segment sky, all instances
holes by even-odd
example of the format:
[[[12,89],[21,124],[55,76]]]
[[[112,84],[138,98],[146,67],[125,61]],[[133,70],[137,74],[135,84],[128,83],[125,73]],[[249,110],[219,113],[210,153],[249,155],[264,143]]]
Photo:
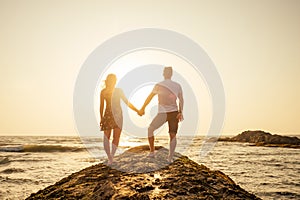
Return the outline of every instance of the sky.
[[[220,0],[204,1],[199,0],[179,1],[95,1],[63,0],[59,1],[37,0],[0,0],[0,135],[77,135],[73,109],[73,93],[77,76],[83,64],[92,51],[105,41],[116,35],[124,32],[141,28],[154,28],[167,29],[183,34],[198,43],[213,61],[223,82],[226,99],[226,111],[224,124],[221,133],[234,135],[246,130],[264,130],[272,133],[287,134],[300,134],[300,92],[300,55],[300,0],[232,0],[224,1]]]

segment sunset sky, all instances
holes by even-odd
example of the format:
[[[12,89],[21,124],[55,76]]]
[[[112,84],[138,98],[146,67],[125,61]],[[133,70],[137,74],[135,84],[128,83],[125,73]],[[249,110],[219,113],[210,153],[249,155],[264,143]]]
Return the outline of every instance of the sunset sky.
[[[83,63],[94,49],[113,36],[128,31],[145,27],[168,29],[185,35],[199,44],[213,61],[223,82],[226,98],[226,113],[222,134],[236,134],[248,129],[252,130],[261,129],[272,133],[289,134],[300,134],[300,54],[300,0],[267,0],[191,1],[90,1],[70,0],[52,1],[28,0],[24,1],[6,0],[0,0],[0,90],[1,94],[0,103],[0,135],[77,135],[73,112],[73,95],[75,81]]]

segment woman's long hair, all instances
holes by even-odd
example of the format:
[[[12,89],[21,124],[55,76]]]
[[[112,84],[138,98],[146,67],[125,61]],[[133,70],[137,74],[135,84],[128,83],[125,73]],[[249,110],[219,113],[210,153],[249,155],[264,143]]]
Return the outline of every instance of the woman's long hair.
[[[111,90],[115,88],[116,83],[117,79],[115,74],[108,74],[105,81],[105,88]]]

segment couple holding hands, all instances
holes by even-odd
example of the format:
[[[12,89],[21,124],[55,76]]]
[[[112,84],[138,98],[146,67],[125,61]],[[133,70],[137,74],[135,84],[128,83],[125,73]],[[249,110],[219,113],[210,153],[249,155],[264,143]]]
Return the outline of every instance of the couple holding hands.
[[[178,83],[171,80],[173,72],[172,67],[165,67],[163,72],[164,80],[156,84],[144,103],[141,109],[139,110],[129,102],[121,89],[115,87],[117,78],[115,74],[109,74],[105,81],[105,88],[101,91],[100,98],[100,125],[101,131],[104,131],[104,140],[103,138],[104,149],[108,158],[108,165],[111,165],[118,146],[122,129],[123,120],[122,109],[120,104],[121,98],[127,106],[136,112],[140,116],[144,115],[146,106],[149,104],[154,96],[158,94],[158,113],[152,121],[148,128],[148,138],[150,150],[148,157],[155,157],[154,136],[154,131],[160,127],[166,122],[168,121],[170,141],[170,146],[168,160],[169,162],[173,162],[173,157],[177,143],[176,136],[178,128],[178,122],[183,120],[182,112],[184,103],[182,89]],[[113,138],[111,146],[110,144],[110,137],[113,129]],[[179,103],[177,104],[177,98]]]

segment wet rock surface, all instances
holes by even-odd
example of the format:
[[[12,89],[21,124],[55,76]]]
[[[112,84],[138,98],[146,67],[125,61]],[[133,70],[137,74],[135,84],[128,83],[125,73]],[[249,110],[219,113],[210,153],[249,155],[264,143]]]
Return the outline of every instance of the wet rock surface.
[[[219,138],[219,141],[240,142],[244,142],[251,143],[255,146],[277,147],[294,148],[300,148],[300,139],[296,137],[283,136],[274,134],[274,135],[270,133],[258,130],[259,131],[245,131],[238,135],[234,137],[230,138]]]
[[[114,164],[112,166],[108,166],[102,163],[89,167],[71,175],[50,186],[31,195],[27,200],[40,199],[134,199],[207,199],[260,199],[254,195],[249,193],[236,184],[228,176],[221,172],[211,170],[203,165],[199,165],[187,157],[177,153],[173,163],[167,163],[168,150],[162,147],[157,147],[157,153],[155,158],[147,158],[148,146],[139,146],[131,149],[116,157]]]

